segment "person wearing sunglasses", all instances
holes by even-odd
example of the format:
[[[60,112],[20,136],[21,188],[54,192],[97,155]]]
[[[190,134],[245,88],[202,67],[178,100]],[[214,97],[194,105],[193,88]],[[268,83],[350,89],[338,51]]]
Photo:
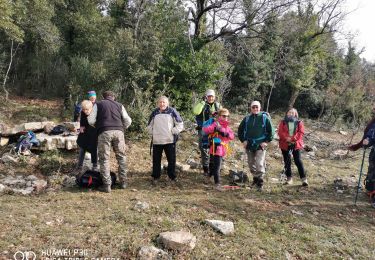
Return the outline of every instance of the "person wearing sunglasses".
[[[229,142],[234,139],[234,135],[233,131],[229,128],[229,110],[224,108],[223,108],[218,111],[217,119],[213,121],[209,126],[203,127],[203,131],[209,136],[210,145],[209,146],[210,157],[209,166],[209,173],[206,177],[206,183],[208,184],[212,176],[214,177],[215,187],[218,191],[222,191],[220,179],[220,172],[223,158],[228,154]]]
[[[265,171],[265,164],[266,148],[269,142],[272,141],[275,131],[268,113],[261,111],[261,106],[259,101],[251,101],[249,108],[249,115],[243,118],[239,126],[238,131],[238,136],[247,154],[248,160],[248,165],[253,176],[253,187],[254,185],[259,189],[257,190],[262,190],[263,186]]]

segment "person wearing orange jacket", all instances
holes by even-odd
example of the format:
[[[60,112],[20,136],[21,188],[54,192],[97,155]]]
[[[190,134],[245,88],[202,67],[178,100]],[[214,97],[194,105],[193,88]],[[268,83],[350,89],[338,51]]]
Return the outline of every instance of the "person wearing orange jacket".
[[[283,154],[285,174],[287,177],[286,184],[293,184],[291,166],[291,156],[293,156],[295,164],[296,165],[302,182],[302,186],[308,186],[305,170],[301,158],[301,151],[304,147],[303,137],[304,135],[304,126],[303,122],[299,120],[297,110],[294,108],[290,108],[286,113],[285,117],[280,123],[278,127],[279,142],[279,146]]]

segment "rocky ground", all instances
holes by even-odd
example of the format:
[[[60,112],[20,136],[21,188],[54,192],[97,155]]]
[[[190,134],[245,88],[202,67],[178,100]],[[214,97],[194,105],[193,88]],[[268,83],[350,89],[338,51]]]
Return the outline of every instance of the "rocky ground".
[[[351,131],[346,129],[324,129],[323,124],[307,120],[306,141],[308,149],[303,154],[303,159],[308,175],[310,186],[304,189],[295,175],[293,186],[285,186],[280,181],[280,174],[283,168],[281,155],[275,140],[268,148],[266,185],[263,192],[258,192],[245,183],[239,189],[217,192],[209,185],[204,185],[199,163],[197,136],[189,123],[178,144],[179,186],[171,185],[164,174],[160,184],[155,187],[150,184],[151,161],[148,140],[127,133],[127,143],[129,186],[127,190],[114,189],[111,194],[103,194],[94,190],[79,189],[75,184],[75,166],[78,151],[62,149],[47,151],[33,151],[31,155],[20,156],[10,153],[11,145],[0,147],[0,225],[0,256],[5,259],[11,258],[17,251],[33,251],[38,256],[51,257],[49,249],[70,249],[68,257],[111,257],[123,259],[139,258],[146,259],[171,259],[204,259],[208,258],[243,259],[371,259],[375,257],[375,246],[369,238],[374,232],[374,213],[365,194],[360,192],[357,206],[354,206],[355,189],[358,179],[362,152],[349,153],[344,149],[353,137]],[[47,108],[58,107],[58,101],[33,101],[15,98],[10,106],[0,106],[1,119],[4,124],[16,124],[34,121],[63,121],[58,108],[54,113],[38,115]],[[233,152],[225,161],[222,173],[224,184],[230,184],[229,171],[247,170],[239,141],[235,141],[232,147]],[[233,129],[237,129],[241,116],[232,116]],[[280,115],[272,115],[275,126],[280,119]],[[112,170],[116,172],[117,162],[112,158]],[[361,133],[354,135],[354,141],[359,139]],[[86,160],[86,167],[90,168],[90,161]],[[82,249],[80,255],[73,249]],[[33,107],[28,113],[23,111]]]

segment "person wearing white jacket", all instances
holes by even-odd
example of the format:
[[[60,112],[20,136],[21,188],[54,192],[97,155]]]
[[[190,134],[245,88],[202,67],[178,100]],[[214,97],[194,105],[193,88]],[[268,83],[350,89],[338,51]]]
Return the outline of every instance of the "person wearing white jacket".
[[[167,97],[161,96],[157,102],[158,107],[151,114],[149,119],[147,128],[152,138],[153,167],[152,172],[153,183],[156,184],[161,175],[161,161],[163,150],[167,158],[168,164],[167,172],[169,177],[172,181],[176,181],[176,175],[175,171],[176,161],[176,144],[179,134],[184,128],[182,119],[176,109],[169,107],[169,101]]]

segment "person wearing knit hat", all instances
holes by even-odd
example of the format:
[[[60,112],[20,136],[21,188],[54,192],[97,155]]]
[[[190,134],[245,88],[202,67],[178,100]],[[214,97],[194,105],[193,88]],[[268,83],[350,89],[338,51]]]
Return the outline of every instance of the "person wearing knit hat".
[[[91,90],[87,92],[87,96],[90,101],[94,104],[95,104],[97,95],[96,96],[96,92],[93,90]]]
[[[203,172],[205,176],[208,176],[209,166],[209,148],[206,144],[208,143],[208,137],[202,130],[203,123],[213,117],[214,117],[221,107],[219,103],[216,101],[216,97],[214,89],[207,89],[203,98],[203,100],[194,105],[193,110],[196,119],[199,141],[199,146],[201,154],[201,161],[203,168]]]
[[[261,111],[260,101],[253,101],[249,104],[250,114],[244,117],[238,128],[238,136],[247,154],[248,160],[248,165],[253,176],[253,184],[259,189],[257,190],[262,190],[263,185],[263,181],[265,173],[265,161],[266,149],[268,142],[272,141],[274,134],[274,130],[268,113]]]

